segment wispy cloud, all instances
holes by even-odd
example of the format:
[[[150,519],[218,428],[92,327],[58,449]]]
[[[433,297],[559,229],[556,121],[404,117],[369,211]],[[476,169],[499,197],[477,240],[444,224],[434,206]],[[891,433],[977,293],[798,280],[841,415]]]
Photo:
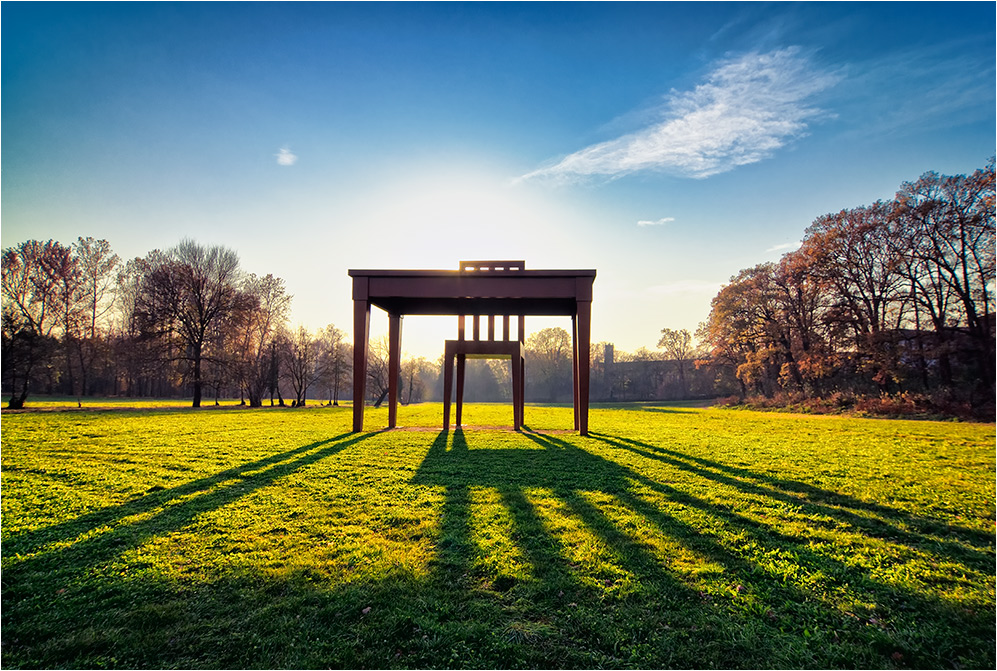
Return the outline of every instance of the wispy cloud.
[[[847,85],[843,87],[841,104],[861,110],[861,114],[842,116],[859,122],[850,133],[863,140],[868,137],[881,137],[885,134],[913,134],[968,123],[992,119],[995,101],[993,60],[987,63],[975,57],[981,48],[975,37],[892,53],[879,59],[850,65]]]
[[[277,160],[277,164],[283,166],[290,166],[295,164],[298,158],[295,154],[290,151],[287,147],[282,147],[277,154],[275,154]]]
[[[722,288],[722,283],[718,282],[711,282],[699,280],[681,280],[648,287],[644,290],[651,294],[659,296],[665,295],[669,296],[686,295],[715,295]]]
[[[638,227],[657,226],[676,221],[674,217],[666,217],[656,220],[641,220],[637,222]]]
[[[802,242],[796,241],[798,242],[785,243],[773,246],[765,250],[766,253],[787,250],[793,250],[797,249],[801,246]]]
[[[703,178],[729,171],[739,166],[761,161],[792,140],[805,134],[809,122],[825,113],[808,102],[815,95],[836,83],[840,76],[816,68],[795,46],[766,53],[752,53],[718,63],[703,83],[688,92],[673,91],[663,100],[658,121],[636,132],[585,148],[525,175],[521,179],[546,178],[569,181],[592,176],[613,178],[644,171],[661,171],[693,178]]]

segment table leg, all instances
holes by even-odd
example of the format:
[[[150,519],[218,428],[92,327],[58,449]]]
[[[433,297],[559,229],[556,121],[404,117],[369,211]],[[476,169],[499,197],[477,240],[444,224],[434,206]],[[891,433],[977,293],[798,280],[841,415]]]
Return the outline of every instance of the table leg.
[[[367,300],[355,299],[354,304],[354,369],[353,382],[353,432],[359,432],[363,430],[364,407],[369,331],[370,304]]]
[[[395,428],[397,424],[397,414],[401,352],[401,335],[402,315],[389,313],[389,340],[388,403],[388,428]]]
[[[588,435],[589,385],[590,381],[590,350],[591,328],[591,301],[578,301],[577,323],[578,401],[579,433],[584,436]]]
[[[572,315],[572,373],[573,395],[574,429],[576,431],[580,430],[579,411],[579,381],[580,377],[579,372],[578,339],[577,317]]]

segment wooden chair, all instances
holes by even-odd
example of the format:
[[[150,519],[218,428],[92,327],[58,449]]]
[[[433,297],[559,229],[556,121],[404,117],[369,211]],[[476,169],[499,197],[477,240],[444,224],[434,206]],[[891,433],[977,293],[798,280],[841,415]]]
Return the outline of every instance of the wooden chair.
[[[453,385],[454,363],[456,359],[456,425],[461,427],[464,384],[466,358],[497,359],[510,359],[512,371],[513,429],[519,431],[523,423],[525,359],[525,315],[518,315],[518,340],[510,340],[510,327],[511,315],[487,315],[473,314],[472,340],[465,339],[465,315],[458,315],[458,340],[445,340],[444,385],[444,403],[443,430],[449,430],[451,396]],[[520,272],[525,269],[525,261],[460,261],[460,273],[500,274]],[[502,340],[495,339],[496,316],[502,317]],[[481,339],[481,316],[487,316],[487,339]]]

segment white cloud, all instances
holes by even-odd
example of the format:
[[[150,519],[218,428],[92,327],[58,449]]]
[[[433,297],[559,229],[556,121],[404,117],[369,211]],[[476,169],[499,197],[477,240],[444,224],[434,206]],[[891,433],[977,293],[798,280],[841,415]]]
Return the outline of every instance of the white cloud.
[[[618,177],[636,172],[657,170],[694,178],[704,178],[764,159],[793,139],[805,134],[808,122],[824,113],[819,108],[806,104],[808,99],[837,82],[838,75],[816,69],[794,46],[768,53],[752,53],[719,63],[703,83],[686,92],[673,91],[664,100],[660,111],[663,120],[630,134],[582,149],[552,164],[524,175],[521,179],[546,178],[571,180],[592,176]]]
[[[663,225],[675,221],[675,217],[665,217],[654,221],[650,220],[641,220],[637,222],[637,225],[641,227]]]
[[[278,165],[285,166],[289,166],[294,165],[298,158],[297,155],[293,154],[287,147],[282,147],[276,155]]]
[[[799,248],[803,244],[799,241],[796,242],[779,244],[769,248],[765,250],[766,253],[785,250],[794,250]]]

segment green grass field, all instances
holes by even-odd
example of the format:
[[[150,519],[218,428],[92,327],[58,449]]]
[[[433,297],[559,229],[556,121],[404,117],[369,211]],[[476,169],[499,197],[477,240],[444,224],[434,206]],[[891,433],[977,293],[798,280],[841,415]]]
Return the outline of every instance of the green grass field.
[[[350,408],[189,410],[180,408],[4,414],[2,420],[2,663],[4,667],[309,668],[332,667],[624,667],[995,668],[995,442],[994,425],[877,420],[641,405],[592,409],[589,438],[570,433],[571,408],[527,406],[525,433],[487,429],[440,432],[438,403],[400,408],[401,431],[376,431],[387,423],[385,410],[368,411],[366,434],[350,434]],[[464,423],[483,427],[511,424],[509,406],[470,405]]]

